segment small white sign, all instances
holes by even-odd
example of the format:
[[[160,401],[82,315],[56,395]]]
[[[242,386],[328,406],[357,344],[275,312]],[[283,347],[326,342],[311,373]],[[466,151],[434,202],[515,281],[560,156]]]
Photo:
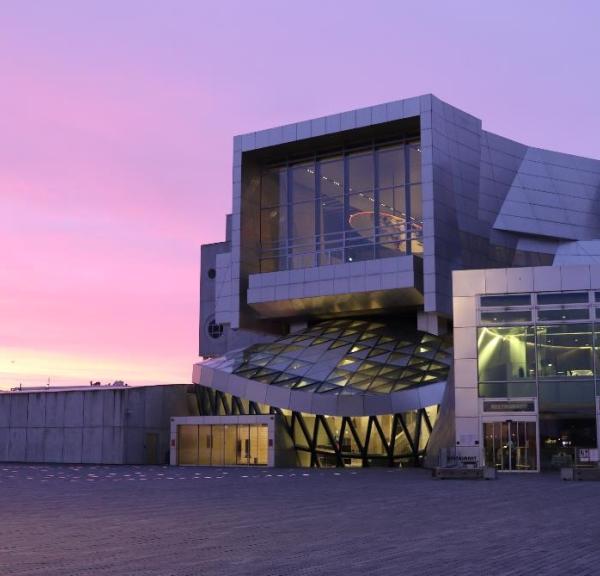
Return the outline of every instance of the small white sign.
[[[461,446],[474,446],[475,444],[476,436],[473,434],[461,434],[459,437],[459,441]]]
[[[598,449],[593,449],[583,448],[578,450],[579,462],[598,462],[599,453],[598,455]]]

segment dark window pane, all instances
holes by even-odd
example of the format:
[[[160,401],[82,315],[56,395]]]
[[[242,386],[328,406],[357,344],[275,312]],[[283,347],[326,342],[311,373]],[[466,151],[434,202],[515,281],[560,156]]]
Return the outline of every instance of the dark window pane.
[[[372,192],[365,192],[363,193],[349,194],[349,206],[351,215],[357,212],[363,212],[368,213],[372,217],[374,205],[374,198]]]
[[[340,157],[333,160],[324,161],[320,163],[320,191],[322,200],[328,202],[334,201],[339,203],[343,212],[344,178],[344,173],[343,158]]]
[[[538,319],[542,321],[569,320],[585,320],[589,319],[589,309],[566,309],[564,310],[538,310]]]
[[[380,190],[380,206],[379,221],[376,225],[376,242],[381,246],[383,251],[388,251],[390,256],[398,255],[398,251],[402,252],[406,252],[406,228],[405,205],[405,187],[398,187],[400,188]],[[385,254],[380,254],[381,257],[385,257]]]
[[[263,253],[260,263],[260,273],[272,272],[280,270],[286,270],[286,264],[279,265],[280,262],[284,260],[278,257],[273,257],[266,253]]]
[[[315,168],[313,163],[292,167],[292,203],[315,201]]]
[[[341,239],[341,233],[344,229],[343,207],[334,202],[328,201],[322,201],[320,208],[320,217],[322,241],[327,241]]]
[[[585,412],[566,413],[561,411],[557,413],[540,413],[539,420],[540,454],[540,465],[542,469],[556,469],[566,466],[571,466],[574,462],[575,449],[596,447],[596,420],[593,413]]]
[[[595,387],[593,381],[585,381],[572,380],[568,381],[543,381],[539,383],[539,410],[551,412],[568,412],[595,411]]]
[[[496,328],[480,328],[478,339],[478,365],[480,381],[504,381],[534,378],[535,372],[534,335],[532,327],[498,327]]]
[[[481,312],[481,324],[491,324],[509,322],[531,322],[531,310],[519,310],[517,311],[509,311],[487,312]]]
[[[521,382],[483,382],[479,383],[479,397],[498,398],[535,397],[537,394],[536,385],[534,381],[525,381]]]
[[[314,202],[305,202],[303,203],[295,204],[290,206],[290,214],[292,222],[292,236],[295,245],[299,239],[305,240],[311,240],[314,244],[315,228],[315,206]]]
[[[274,248],[274,245],[285,239],[287,234],[287,217],[286,219],[287,208],[285,205],[280,207],[274,207],[261,210],[261,243],[264,249]]]
[[[349,181],[349,192],[354,193],[373,190],[375,188],[374,179],[374,160],[373,155],[370,151],[369,153],[354,154],[348,155]]]
[[[414,184],[410,186],[410,212],[408,232],[412,236],[411,247],[412,254],[422,254],[423,250],[423,239],[422,241],[423,229],[422,196],[420,184],[416,185]]]
[[[421,182],[421,150],[419,144],[414,144],[409,147],[410,177],[411,183],[417,182]]]
[[[312,268],[317,265],[316,262],[316,255],[313,249],[307,251],[305,247],[292,250],[292,255],[289,260],[289,265],[290,269]]]
[[[480,300],[480,307],[496,307],[519,306],[526,306],[531,304],[531,299],[529,294],[517,294],[513,295],[504,295],[482,296]]]
[[[559,325],[537,326],[538,372],[540,377],[551,377],[555,376],[570,377],[588,377],[593,376],[592,347],[592,339],[591,324],[573,324],[569,325]]]
[[[557,293],[537,294],[537,302],[539,305],[562,304],[583,303],[587,303],[589,298],[587,292],[580,292],[576,293]]]
[[[349,205],[349,216],[348,223],[350,232],[347,239],[349,244],[363,244],[367,243],[372,244],[374,232],[374,215],[372,197],[371,193],[350,194],[348,199]]]
[[[379,190],[380,214],[383,215],[393,216],[399,224],[405,225],[406,202],[405,189],[404,187],[398,187],[394,188],[388,188]]]
[[[378,188],[386,188],[405,185],[404,150],[402,146],[399,147],[395,147],[379,149],[378,154]]]
[[[422,205],[422,200],[421,185],[410,185],[410,220],[413,225],[415,225],[419,231],[422,227],[423,220]]]
[[[349,197],[349,210],[350,214],[348,222],[350,228],[346,240],[346,260],[351,261],[368,260],[375,257],[374,250],[374,220],[373,203],[371,200],[372,193],[366,193],[351,194]]]
[[[261,182],[261,207],[276,207],[287,204],[287,168],[277,168],[263,171]]]

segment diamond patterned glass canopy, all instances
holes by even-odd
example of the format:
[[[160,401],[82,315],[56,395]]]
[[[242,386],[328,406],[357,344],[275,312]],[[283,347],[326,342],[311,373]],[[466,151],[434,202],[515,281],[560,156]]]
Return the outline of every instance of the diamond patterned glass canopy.
[[[389,393],[446,380],[452,357],[450,340],[401,326],[393,327],[383,323],[361,320],[344,319],[321,322],[306,329],[270,343],[257,344],[250,347],[207,362],[207,366],[271,385],[320,393],[339,394]]]

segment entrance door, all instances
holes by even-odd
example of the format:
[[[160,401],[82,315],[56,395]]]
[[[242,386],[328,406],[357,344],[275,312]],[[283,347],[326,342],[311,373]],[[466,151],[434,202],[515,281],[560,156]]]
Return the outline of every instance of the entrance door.
[[[486,466],[492,466],[501,471],[537,471],[537,463],[536,423],[530,421],[505,420],[507,421],[484,422],[484,449]]]
[[[267,425],[251,425],[249,428],[250,441],[249,458],[249,465],[268,465],[268,429]]]
[[[269,429],[267,424],[197,425],[186,425],[178,425],[178,465],[204,465],[217,466],[240,465],[268,465],[269,440],[268,435]],[[155,435],[154,448],[148,452],[156,454],[159,438]],[[147,446],[152,442],[147,439]]]
[[[145,438],[145,463],[149,465],[154,465],[158,464],[158,446],[159,446],[157,433],[146,433]]]

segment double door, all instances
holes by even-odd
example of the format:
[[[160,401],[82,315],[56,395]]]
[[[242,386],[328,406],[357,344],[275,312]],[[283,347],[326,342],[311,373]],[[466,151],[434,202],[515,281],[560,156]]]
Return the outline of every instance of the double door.
[[[525,420],[498,420],[498,421],[483,422],[485,465],[494,467],[499,471],[519,472],[524,471],[537,471],[538,467],[537,440],[537,427],[535,421]]]

